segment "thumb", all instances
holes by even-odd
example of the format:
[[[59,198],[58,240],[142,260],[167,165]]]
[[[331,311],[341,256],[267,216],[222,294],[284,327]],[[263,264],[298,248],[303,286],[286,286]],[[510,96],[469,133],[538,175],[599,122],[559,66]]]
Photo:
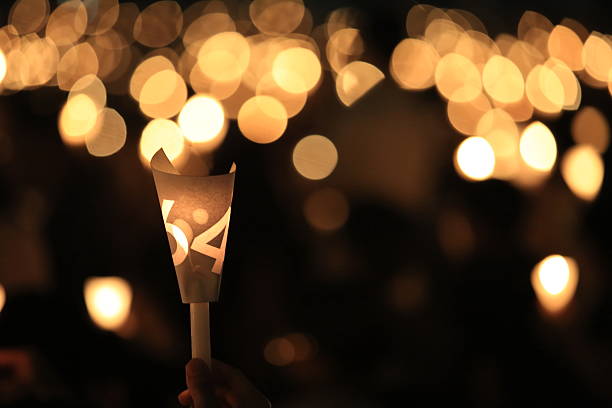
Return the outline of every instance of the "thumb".
[[[209,368],[202,359],[191,359],[186,366],[186,375],[187,385],[191,395],[193,403],[193,408],[218,408],[219,406],[214,395],[211,372]]]

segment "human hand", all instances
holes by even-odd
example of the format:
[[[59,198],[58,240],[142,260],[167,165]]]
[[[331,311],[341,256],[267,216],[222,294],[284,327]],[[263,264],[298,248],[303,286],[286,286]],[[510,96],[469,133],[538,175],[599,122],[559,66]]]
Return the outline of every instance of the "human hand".
[[[270,408],[271,404],[263,394],[256,389],[240,371],[228,365],[216,360],[212,360],[212,372],[202,359],[191,359],[186,366],[186,378],[188,389],[180,393],[178,398],[181,405],[196,408]]]

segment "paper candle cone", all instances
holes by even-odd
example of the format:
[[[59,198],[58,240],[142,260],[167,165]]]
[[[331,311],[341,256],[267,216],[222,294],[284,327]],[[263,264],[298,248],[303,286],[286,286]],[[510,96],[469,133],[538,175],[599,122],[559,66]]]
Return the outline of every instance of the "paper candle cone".
[[[216,301],[218,299],[229,225],[235,172],[235,164],[228,174],[212,175],[192,174],[184,169],[180,173],[163,152],[161,148],[151,159],[151,166],[160,205],[183,303],[196,303]]]

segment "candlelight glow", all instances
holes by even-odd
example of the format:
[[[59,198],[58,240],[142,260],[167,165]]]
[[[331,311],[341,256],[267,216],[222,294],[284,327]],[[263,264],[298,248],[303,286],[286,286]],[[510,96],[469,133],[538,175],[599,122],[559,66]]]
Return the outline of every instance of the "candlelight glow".
[[[580,106],[582,95],[580,83],[574,74],[570,69],[563,61],[553,58],[549,58],[544,65],[552,70],[556,75],[561,83],[563,90],[564,99],[563,102],[563,109],[568,110],[576,110]]]
[[[182,109],[178,117],[178,123],[182,131],[185,138],[190,141],[196,143],[209,142],[220,136],[225,126],[225,116],[223,108],[219,102],[215,99],[205,95],[196,95],[189,99]]]
[[[234,80],[226,81],[217,81],[210,78],[204,74],[198,64],[194,64],[189,74],[188,82],[196,93],[207,94],[219,100],[222,100],[227,98],[234,94],[240,86],[242,79],[240,76]]]
[[[523,122],[527,121],[532,118],[534,111],[534,107],[529,101],[526,95],[519,101],[514,103],[506,104],[501,103],[493,101],[495,106],[504,109],[512,118],[516,122]]]
[[[335,231],[341,228],[346,222],[349,216],[349,204],[344,194],[338,190],[331,188],[325,188],[314,192],[309,195],[304,204],[304,215],[307,221],[314,229],[325,232]]]
[[[553,29],[553,25],[549,19],[543,15],[534,11],[528,10],[524,12],[519,21],[517,29],[517,35],[519,39],[523,40],[528,34],[531,30],[537,29],[545,32],[549,32]]]
[[[317,345],[315,340],[310,336],[300,333],[291,333],[284,337],[293,344],[295,355],[294,361],[299,362],[308,360],[316,354],[317,350]]]
[[[269,35],[284,35],[292,32],[300,25],[305,13],[305,9],[302,0],[253,0],[249,6],[249,15],[253,23],[260,32]]]
[[[97,56],[94,50],[89,43],[81,43],[67,50],[60,60],[57,66],[57,82],[60,89],[69,91],[76,81],[85,76],[90,74],[97,75],[99,68],[99,64]]]
[[[0,83],[2,83],[2,82],[6,76],[7,72],[7,62],[6,57],[3,51],[1,49],[0,51]]]
[[[463,30],[459,25],[447,18],[435,18],[430,21],[425,30],[424,39],[431,44],[436,49],[440,56],[443,56],[454,51],[463,31]]]
[[[120,13],[119,0],[97,0],[93,1],[84,1],[88,14],[88,25],[86,30],[86,34],[93,35],[102,35],[109,31],[117,21]]]
[[[6,302],[6,292],[3,286],[0,283],[0,312],[1,312]]]
[[[283,104],[287,112],[287,117],[290,118],[298,114],[304,107],[307,101],[308,94],[307,92],[299,93],[291,93],[284,90],[275,82],[271,73],[264,76],[257,84],[256,91],[255,90],[256,95],[267,95],[273,97]]]
[[[544,309],[550,313],[557,313],[563,310],[573,298],[578,282],[578,268],[576,262],[571,258],[558,255],[552,255],[547,257],[534,267],[531,277],[531,282],[538,300]]]
[[[400,87],[405,89],[420,90],[428,88],[434,85],[434,76],[439,59],[438,52],[428,43],[422,40],[410,38],[402,40],[395,48],[391,57],[390,70],[393,77]]]
[[[545,57],[532,45],[524,41],[518,41],[513,37],[511,37],[511,41],[508,45],[508,49],[505,53],[506,57],[509,59],[518,67],[526,81],[530,73],[536,65],[541,64],[545,61]],[[526,82],[525,86],[527,86]]]
[[[139,64],[134,71],[131,77],[129,87],[130,94],[136,101],[140,101],[140,95],[144,85],[153,75],[159,72],[167,70],[174,70],[174,66],[170,60],[162,56],[152,56]]]
[[[286,91],[292,93],[301,93],[308,92],[316,86],[320,79],[322,71],[320,61],[314,52],[308,49],[299,47],[294,47],[282,51],[277,55],[273,62],[272,73],[274,79],[277,84]]]
[[[578,35],[569,27],[562,25],[556,25],[548,37],[547,48],[550,56],[558,59],[562,61],[573,71],[579,71],[583,69],[582,53],[583,45],[582,41]]]
[[[466,135],[476,135],[477,126],[484,114],[491,110],[491,105],[488,98],[484,94],[480,93],[473,101],[463,102],[449,101],[447,105],[447,115],[450,123],[457,131]]]
[[[334,72],[339,72],[346,65],[361,55],[364,48],[362,39],[359,30],[352,28],[343,28],[334,32],[330,37],[326,46],[326,55],[329,63]]]
[[[283,337],[282,337],[271,340],[267,343],[264,349],[264,357],[268,363],[277,366],[286,366],[290,364],[294,361],[296,353],[294,346],[289,340]]]
[[[543,123],[536,121],[525,128],[522,133],[520,140],[520,154],[526,164],[532,168],[539,171],[547,172],[551,170],[555,163],[557,155],[557,145],[553,134]]]
[[[297,171],[303,176],[308,179],[315,180],[320,180],[329,176],[335,168],[338,160],[338,154],[335,146],[328,138],[318,135],[313,135],[302,138],[296,145],[293,151],[293,163]]]
[[[226,118],[231,119],[237,119],[240,111],[243,106],[248,100],[256,95],[253,89],[252,89],[243,82],[241,82],[236,90],[228,97],[221,100],[220,101],[223,105],[226,116]],[[275,100],[277,98],[272,96]]]
[[[130,311],[132,299],[132,290],[130,284],[125,280],[119,277],[93,277],[86,280],[84,286],[84,293],[87,310],[92,320],[101,328],[105,330],[115,330],[120,328],[128,318]]]
[[[488,179],[493,173],[495,166],[495,154],[493,149],[487,140],[481,137],[469,137],[459,145],[455,153],[455,167],[459,174],[467,180],[480,181]]]
[[[495,100],[502,103],[510,103],[517,102],[523,97],[524,89],[524,81],[521,73],[517,66],[509,59],[501,56],[495,55],[489,59],[484,68],[482,74],[483,87],[489,95]]]
[[[608,82],[610,70],[612,69],[612,47],[610,39],[599,33],[593,32],[585,42],[582,51],[582,60],[586,72],[596,80],[604,83]]]
[[[336,81],[336,91],[339,99],[345,106],[350,106],[362,97],[385,78],[384,74],[377,68],[373,65],[362,61],[354,61],[345,66],[338,74]]]
[[[151,48],[157,48],[166,46],[176,39],[180,33],[183,27],[183,16],[181,8],[177,2],[164,0],[155,2],[143,10],[136,19],[133,28],[133,35],[135,40],[144,45]]]
[[[564,87],[561,81],[555,72],[547,66],[539,64],[533,68],[527,77],[525,90],[529,100],[535,108],[542,112],[552,114],[560,112],[564,105],[565,101]]]
[[[592,145],[576,145],[567,150],[561,162],[561,173],[565,182],[573,193],[578,197],[586,201],[592,201],[596,197],[600,190],[604,177],[604,163],[597,150]]]
[[[96,106],[99,111],[106,105],[107,97],[106,88],[103,82],[95,75],[91,74],[82,77],[75,82],[71,88],[68,95],[68,100],[69,100],[79,95],[86,95]]]
[[[184,140],[182,132],[178,125],[174,122],[166,119],[155,119],[148,123],[144,129],[140,140],[139,149],[141,161],[148,167],[151,159],[156,152],[162,147],[168,159],[173,160],[177,158],[183,151],[184,145]]]
[[[87,11],[83,3],[78,0],[70,0],[62,3],[51,13],[46,26],[45,35],[52,40],[58,47],[71,45],[76,43],[83,35],[86,29],[88,20]]]
[[[495,154],[495,168],[493,176],[497,178],[506,180],[511,178],[518,172],[520,164],[519,149],[519,136],[518,129],[511,116],[504,109],[496,108],[489,111],[482,116],[477,125],[476,134],[486,139],[491,146]]]
[[[177,115],[186,102],[187,96],[187,88],[185,83],[181,76],[173,70],[168,69],[153,74],[144,84],[140,93],[139,100],[139,105],[142,112],[146,115],[152,118],[169,118]]]
[[[185,14],[185,24],[187,27],[182,36],[183,43],[187,52],[192,53],[195,58],[201,46],[207,39],[215,35],[226,32],[236,32],[236,25],[231,16],[229,16],[225,10],[217,12],[212,12],[201,15],[191,22],[188,21],[188,10]]]
[[[238,125],[243,135],[248,139],[254,142],[264,144],[273,142],[282,136],[287,126],[287,114],[283,105],[276,99],[270,96],[254,96],[246,101],[242,106],[238,114]]]
[[[98,129],[94,132],[88,133],[85,138],[86,146],[89,153],[94,156],[101,157],[109,156],[119,151],[125,145],[127,133],[127,129],[124,119],[116,110],[108,108],[103,108],[99,115],[99,119],[100,124]]]
[[[435,70],[435,82],[438,90],[446,99],[458,102],[467,102],[475,99],[482,92],[482,85],[480,73],[474,64],[468,59],[462,55],[455,53],[449,53],[440,59]]]
[[[93,100],[86,94],[79,94],[69,99],[61,110],[58,122],[59,131],[63,141],[69,145],[81,145],[85,143],[85,138],[87,134],[95,130],[98,125],[99,112],[99,108]]]
[[[50,7],[48,0],[17,0],[13,5],[9,13],[8,21],[20,35],[23,35],[40,31],[43,27],[49,15]]]
[[[574,141],[578,144],[588,144],[593,146],[598,152],[603,153],[607,150],[609,144],[610,132],[610,127],[606,118],[597,108],[590,106],[584,106],[574,117],[571,126],[571,131]]]
[[[240,33],[232,32],[224,32],[213,36],[206,40],[198,54],[198,65],[203,74],[209,78],[216,81],[233,81],[239,79],[248,67],[250,59],[250,48],[248,42]]]

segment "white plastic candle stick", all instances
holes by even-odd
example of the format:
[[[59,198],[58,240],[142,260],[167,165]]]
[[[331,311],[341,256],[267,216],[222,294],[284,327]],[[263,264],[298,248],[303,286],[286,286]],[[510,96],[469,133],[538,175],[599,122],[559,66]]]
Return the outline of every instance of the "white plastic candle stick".
[[[191,330],[191,338],[192,358],[200,358],[204,360],[209,367],[211,367],[211,354],[210,335],[209,312],[209,302],[203,302],[201,303],[191,303],[190,306]]]

